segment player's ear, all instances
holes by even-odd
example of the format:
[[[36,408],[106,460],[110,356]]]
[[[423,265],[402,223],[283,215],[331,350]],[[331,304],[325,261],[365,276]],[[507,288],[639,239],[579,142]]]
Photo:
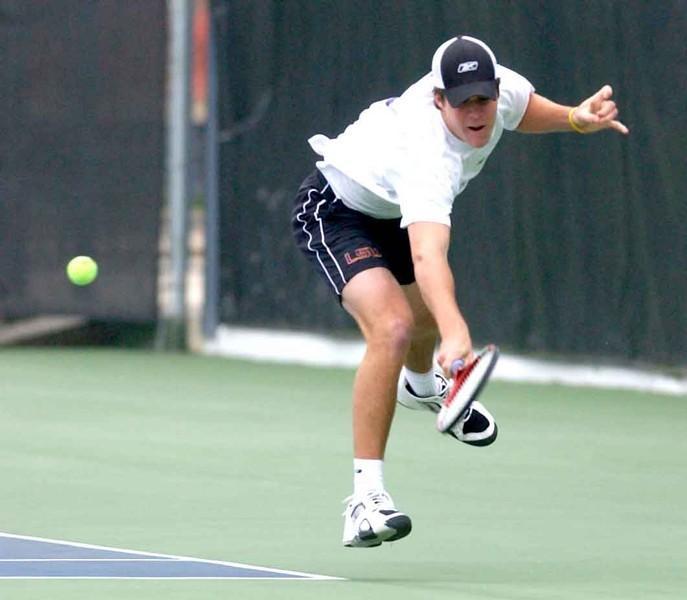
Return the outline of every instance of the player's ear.
[[[444,90],[438,88],[434,88],[433,91],[434,100],[434,104],[437,109],[441,110],[445,101],[445,97]]]

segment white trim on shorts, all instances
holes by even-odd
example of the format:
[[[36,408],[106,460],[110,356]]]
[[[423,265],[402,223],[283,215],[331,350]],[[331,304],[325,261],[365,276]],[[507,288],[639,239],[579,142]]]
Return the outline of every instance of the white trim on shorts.
[[[330,258],[331,258],[341,279],[341,290],[337,286],[322,260],[317,249],[312,247],[313,235],[306,228],[307,223],[300,217],[304,217],[307,211],[307,206],[312,200],[311,194],[314,192],[323,195],[329,186],[328,182],[321,191],[315,188],[311,188],[308,192],[308,199],[303,203],[301,212],[296,216],[296,220],[302,223],[302,230],[308,237],[307,248],[314,253],[318,262],[322,268],[335,291],[337,295],[341,296],[341,291],[347,282],[345,278],[342,270],[326,242],[322,220],[319,215],[319,210],[321,205],[327,202],[327,198],[323,198],[316,206],[312,216],[318,224],[319,222],[320,240]]]

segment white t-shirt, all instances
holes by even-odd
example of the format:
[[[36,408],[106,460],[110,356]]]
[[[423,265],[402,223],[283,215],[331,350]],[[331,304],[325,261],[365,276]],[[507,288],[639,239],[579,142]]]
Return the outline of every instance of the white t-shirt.
[[[359,118],[334,140],[319,133],[308,140],[313,150],[324,158],[315,164],[347,207],[380,219],[401,218],[401,227],[420,221],[439,222],[450,226],[450,216],[454,199],[479,172],[498,142],[504,129],[515,130],[523,116],[534,88],[526,78],[498,64],[496,74],[501,80],[496,119],[490,141],[484,147],[475,148],[459,140],[447,129],[440,112],[434,105],[432,76],[428,74],[410,87],[400,97],[374,103],[360,114]]]

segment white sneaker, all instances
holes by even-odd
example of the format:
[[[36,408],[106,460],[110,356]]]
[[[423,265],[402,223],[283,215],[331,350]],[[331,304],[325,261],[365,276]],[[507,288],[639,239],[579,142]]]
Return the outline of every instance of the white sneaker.
[[[480,402],[475,400],[464,416],[445,433],[464,443],[475,446],[486,446],[491,444],[496,440],[498,433],[498,428],[492,415]]]
[[[456,439],[467,444],[475,446],[486,446],[491,444],[496,440],[498,433],[498,428],[492,415],[479,401],[474,401],[465,415],[452,427],[446,433]],[[452,383],[448,381],[440,373],[436,372],[438,394],[434,396],[424,397],[417,396],[407,382],[402,372],[399,380],[397,392],[397,402],[407,408],[414,410],[427,410],[433,413],[438,413]]]
[[[387,542],[395,541],[408,535],[412,527],[410,517],[396,509],[389,494],[382,490],[372,490],[359,497],[352,496],[346,499],[347,506],[343,514],[344,518],[343,545],[349,547],[375,547]]]
[[[438,413],[449,389],[448,381],[439,373],[435,372],[434,375],[436,379],[436,386],[438,390],[438,395],[423,397],[416,395],[406,380],[402,371],[399,379],[397,391],[397,402],[407,408],[414,410],[429,410],[434,413]]]

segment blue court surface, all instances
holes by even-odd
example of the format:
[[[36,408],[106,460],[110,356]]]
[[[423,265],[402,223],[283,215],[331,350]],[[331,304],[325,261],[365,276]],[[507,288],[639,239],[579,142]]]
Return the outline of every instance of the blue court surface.
[[[88,544],[18,535],[0,533],[0,579],[48,579],[52,578],[79,579],[111,578],[116,579],[255,579],[310,580],[340,579],[334,577],[221,561],[135,551]]]

